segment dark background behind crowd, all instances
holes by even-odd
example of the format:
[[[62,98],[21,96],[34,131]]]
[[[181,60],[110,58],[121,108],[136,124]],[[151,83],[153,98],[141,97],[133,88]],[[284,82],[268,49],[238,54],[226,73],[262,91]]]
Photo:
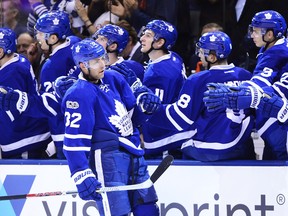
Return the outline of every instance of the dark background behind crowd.
[[[218,24],[223,27],[224,31],[230,36],[233,44],[233,50],[230,56],[229,61],[234,63],[235,65],[244,67],[248,69],[252,72],[255,65],[255,58],[258,52],[253,42],[246,37],[248,26],[254,14],[259,11],[266,10],[273,10],[277,11],[281,14],[288,20],[288,11],[287,2],[282,0],[138,0],[138,8],[141,13],[133,14],[129,18],[125,17],[139,33],[141,28],[150,20],[154,18],[163,19],[175,25],[178,31],[178,39],[174,51],[178,52],[183,59],[187,68],[189,68],[189,62],[190,56],[194,54],[195,41],[199,38],[202,28],[205,24],[213,22]],[[36,0],[1,0],[1,19],[0,21],[1,27],[8,27],[14,30],[17,35],[28,30],[26,28],[28,15],[31,11],[30,3]],[[103,0],[83,1],[90,4],[89,13],[89,17],[92,22],[105,10],[107,10],[107,1]],[[190,76],[190,70],[186,73]]]

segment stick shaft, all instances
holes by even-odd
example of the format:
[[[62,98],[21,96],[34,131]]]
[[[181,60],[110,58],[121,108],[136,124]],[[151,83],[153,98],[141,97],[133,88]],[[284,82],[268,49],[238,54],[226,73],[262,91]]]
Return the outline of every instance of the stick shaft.
[[[135,190],[142,189],[151,187],[168,168],[172,163],[173,161],[173,157],[169,155],[168,156],[164,158],[156,169],[151,176],[150,179],[148,179],[144,182],[138,184],[128,185],[119,186],[107,187],[103,187],[96,191],[99,193],[108,192],[118,191],[133,190]],[[57,191],[53,192],[46,192],[42,193],[26,194],[12,195],[4,196],[0,196],[0,201],[9,200],[19,199],[23,199],[35,197],[57,196],[64,195],[69,195],[78,194],[78,192],[76,191]]]

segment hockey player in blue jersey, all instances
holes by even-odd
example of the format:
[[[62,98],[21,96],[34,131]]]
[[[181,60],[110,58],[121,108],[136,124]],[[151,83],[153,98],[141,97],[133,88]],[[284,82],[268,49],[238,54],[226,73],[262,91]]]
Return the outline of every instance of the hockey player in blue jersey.
[[[105,51],[101,45],[92,39],[86,39],[74,45],[72,49],[73,56],[76,64],[81,70],[81,74],[75,84],[70,87],[63,98],[62,107],[65,117],[65,132],[64,145],[63,149],[68,162],[72,177],[77,187],[80,197],[85,200],[95,200],[99,211],[101,215],[127,215],[132,211],[134,216],[145,215],[153,216],[160,214],[156,204],[157,196],[153,186],[147,189],[130,191],[112,192],[99,194],[95,191],[102,186],[114,186],[141,183],[149,178],[146,162],[143,157],[144,152],[140,145],[140,141],[139,132],[132,122],[131,116],[134,116],[137,112],[136,100],[129,86],[124,78],[116,72],[109,71],[105,71],[105,63],[104,59]],[[103,209],[103,203],[108,207]],[[89,153],[89,159],[86,158]]]
[[[140,39],[141,45],[141,52],[148,54],[150,60],[144,74],[143,83],[146,86],[161,99],[163,104],[167,104],[175,102],[186,78],[186,74],[185,67],[181,58],[177,53],[170,51],[170,50],[175,44],[177,37],[177,31],[175,27],[166,21],[160,20],[153,20],[147,24]],[[176,150],[175,146],[179,145],[179,137],[172,132],[147,122],[147,123],[142,126],[143,139],[144,137],[145,154],[149,157],[156,158],[163,155],[158,153],[155,155],[154,149],[164,145],[171,146],[174,152],[170,151],[170,153],[176,158],[181,158],[181,152]],[[182,137],[188,135],[182,133]],[[163,154],[167,154],[166,150]]]
[[[72,45],[77,42],[81,39],[74,36],[68,36],[71,34],[70,23],[69,18],[67,13],[59,11],[52,11],[44,14],[38,19],[35,26],[36,33],[36,38],[39,43],[42,50],[48,50],[50,54],[48,58],[43,65],[40,72],[40,93],[42,94],[46,92],[53,92],[53,84],[57,77],[64,76],[73,75],[77,77],[78,73],[74,62],[72,57],[71,50]],[[61,156],[64,134],[64,116],[60,113],[54,117],[49,118],[50,128],[53,140],[56,147],[59,159],[63,159],[63,153]]]
[[[27,25],[27,30],[32,36],[34,33],[34,27],[36,23],[37,19],[38,19],[45,13],[51,11],[64,11],[70,14],[71,15],[72,25],[73,28],[76,28],[84,26],[84,24],[81,20],[77,13],[75,9],[75,0],[29,0],[30,5],[31,7],[31,11],[28,16]],[[92,0],[80,0],[83,5],[83,7],[84,7],[90,4]]]
[[[246,70],[227,63],[227,58],[231,51],[232,47],[230,39],[224,32],[212,32],[202,35],[197,44],[198,54],[205,67],[209,69],[189,77],[185,82],[175,103],[162,105],[152,116],[148,121],[150,125],[155,125],[160,128],[164,128],[169,131],[173,131],[175,135],[183,144],[181,148],[183,153],[183,158],[204,161],[234,160],[241,159],[255,159],[254,147],[251,137],[251,133],[254,123],[254,118],[249,109],[239,110],[223,109],[213,112],[208,112],[203,101],[203,95],[206,90],[206,85],[211,82],[224,83],[234,85],[238,85],[243,81],[251,79],[251,73]],[[154,151],[162,151],[167,149],[167,145],[159,145],[154,147]]]
[[[98,30],[92,37],[94,39],[103,46],[106,50],[108,57],[109,61],[107,62],[107,66],[116,65],[114,64],[122,63],[134,71],[139,79],[142,81],[143,80],[144,72],[144,68],[140,63],[133,60],[124,60],[124,58],[119,55],[125,48],[126,47],[129,40],[129,33],[123,28],[119,26],[111,24],[107,24]],[[115,70],[116,69],[117,71],[117,67],[110,67]]]
[[[1,133],[0,140],[0,144],[2,151],[2,158],[8,158],[39,159],[43,157],[48,143],[52,142],[47,120],[45,119],[37,119],[21,115],[22,111],[26,109],[27,103],[25,103],[26,93],[37,96],[38,94],[37,89],[38,87],[35,78],[33,70],[29,61],[22,56],[16,53],[16,35],[11,29],[5,28],[0,28],[0,70],[1,74],[0,81],[1,86],[5,85],[14,89],[17,89],[17,107],[8,111],[0,110],[0,127]],[[21,91],[27,92],[25,93],[19,91]],[[5,92],[6,90],[1,89]]]
[[[275,11],[269,10],[256,13],[252,20],[249,30],[249,34],[257,47],[261,47],[259,52],[256,66],[251,80],[244,83],[239,87],[235,88],[230,88],[226,86],[222,86],[215,90],[207,91],[206,104],[211,109],[221,108],[222,106],[234,109],[245,108],[251,107],[256,109],[256,128],[260,136],[265,142],[265,146],[263,155],[263,159],[271,159],[286,160],[288,159],[287,148],[287,130],[274,118],[267,117],[267,115],[263,116],[262,109],[258,109],[264,92],[271,94],[273,93],[282,97],[287,94],[287,77],[286,73],[288,68],[288,45],[286,37],[285,39],[287,27],[286,22],[282,15]]]
[[[272,117],[277,119],[282,125],[282,127],[286,127],[287,129],[288,121],[288,102],[287,97],[288,95],[287,88],[285,94],[281,97],[278,95],[274,93],[268,92],[264,92],[258,107],[258,112],[264,117],[268,118]]]

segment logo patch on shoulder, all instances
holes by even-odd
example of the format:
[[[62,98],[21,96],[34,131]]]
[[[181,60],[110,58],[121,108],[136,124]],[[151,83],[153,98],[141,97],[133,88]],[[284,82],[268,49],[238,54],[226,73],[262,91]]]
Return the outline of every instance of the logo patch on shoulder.
[[[79,106],[78,102],[74,101],[66,101],[66,108],[74,109],[78,109],[79,107]]]

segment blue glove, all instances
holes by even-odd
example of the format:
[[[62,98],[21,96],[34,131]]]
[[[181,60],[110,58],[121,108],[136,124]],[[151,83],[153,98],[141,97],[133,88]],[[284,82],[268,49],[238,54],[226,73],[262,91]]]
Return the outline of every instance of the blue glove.
[[[226,108],[224,102],[225,95],[230,92],[229,88],[230,87],[220,83],[209,83],[205,86],[207,86],[208,90],[204,92],[204,94],[203,101],[209,112],[210,112]]]
[[[137,105],[141,111],[147,114],[152,114],[157,111],[160,106],[161,106],[161,102],[160,98],[153,93],[150,89],[143,85],[144,86],[142,86],[136,90],[134,94],[137,99]]]
[[[133,92],[135,92],[137,88],[141,87],[142,85],[142,83],[139,78],[138,79],[134,71],[128,67],[128,66],[123,63],[118,63],[114,65],[111,65],[109,68],[116,71],[124,76],[126,80],[130,86]]]
[[[27,109],[28,103],[28,98],[27,93],[19,91],[20,90],[13,90],[13,89],[8,87],[0,86],[0,109],[4,111],[8,111],[8,110],[12,111],[16,110],[20,112],[21,113]]]
[[[102,196],[98,193],[95,191],[101,188],[101,184],[96,178],[92,171],[92,170],[87,168],[87,169],[80,171],[76,172],[72,177],[76,185],[80,198],[84,200],[102,200]]]
[[[66,92],[77,80],[75,77],[71,76],[59,76],[55,81],[53,86],[54,90],[55,91],[57,96],[62,99],[64,96]]]
[[[259,109],[262,111],[262,115],[265,117],[272,117],[276,118],[282,123],[286,122],[288,118],[288,107],[287,100],[283,99],[277,95],[273,93],[263,93],[263,96],[259,105]]]
[[[243,109],[251,107],[252,108],[258,108],[262,95],[261,91],[255,87],[253,86],[240,86],[236,87],[230,87],[231,92],[225,95],[224,104],[226,107],[232,109],[236,110]]]

